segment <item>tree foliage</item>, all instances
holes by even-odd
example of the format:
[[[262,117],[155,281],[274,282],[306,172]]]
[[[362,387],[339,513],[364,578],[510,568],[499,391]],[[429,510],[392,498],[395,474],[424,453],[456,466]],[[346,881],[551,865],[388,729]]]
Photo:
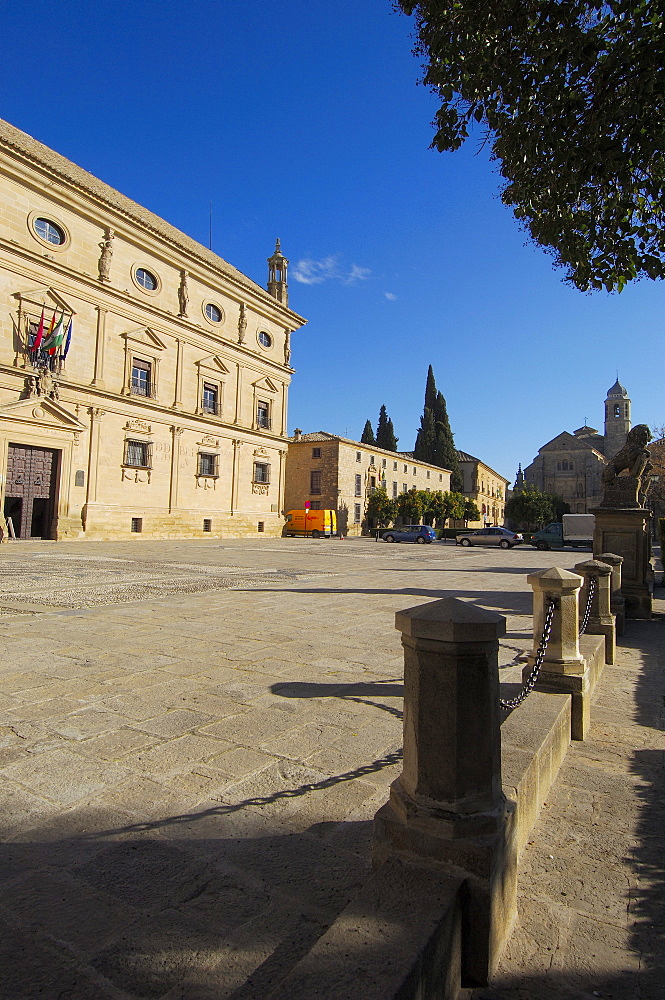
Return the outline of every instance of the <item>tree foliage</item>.
[[[430,364],[427,376],[424,407],[414,448],[414,458],[446,469],[451,470],[451,490],[461,493],[463,485],[453,436],[449,421],[445,399],[437,390],[432,366]]]
[[[528,529],[542,526],[555,520],[555,511],[553,503],[553,497],[549,494],[541,492],[530,484],[526,484],[521,492],[514,494],[505,504],[505,518],[519,527]]]
[[[424,78],[443,102],[436,116],[433,146],[441,151],[459,149],[475,125],[482,127],[505,182],[501,196],[534,241],[552,253],[558,266],[566,267],[566,279],[580,289],[621,289],[636,277],[665,277],[665,228],[663,224],[665,173],[665,41],[663,2],[644,0],[496,0],[493,4],[467,0],[400,0],[396,5],[416,18],[419,51],[427,60]]]
[[[470,521],[475,521],[480,520],[481,514],[474,500],[466,499],[464,506],[463,518],[466,524]]]
[[[391,451],[396,451],[398,439],[395,437],[394,428],[392,420],[388,417],[385,405],[381,405],[376,434],[376,446]]]
[[[366,422],[360,439],[361,443],[372,445],[376,445],[376,441],[372,425],[369,419]]]
[[[377,526],[381,527],[389,525],[395,518],[397,512],[396,509],[395,501],[389,498],[385,487],[377,487],[371,494],[367,501],[366,512],[366,517],[376,522]]]

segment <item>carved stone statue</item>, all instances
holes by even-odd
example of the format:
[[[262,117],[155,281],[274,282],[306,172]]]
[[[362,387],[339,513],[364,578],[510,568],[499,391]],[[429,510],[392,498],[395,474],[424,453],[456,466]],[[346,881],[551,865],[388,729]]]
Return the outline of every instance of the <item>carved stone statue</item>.
[[[285,334],[284,351],[284,361],[285,365],[290,366],[291,355],[290,336],[290,331],[286,330]]]
[[[188,275],[188,271],[184,270],[181,273],[181,281],[178,294],[179,296],[179,313],[180,317],[186,317],[189,300]]]
[[[100,281],[110,281],[110,275],[111,261],[113,254],[113,250],[114,230],[109,228],[106,233],[105,237],[99,245],[101,252],[98,264],[99,274]]]
[[[244,303],[240,303],[240,311],[238,323],[238,343],[242,345],[245,341],[245,337],[247,326],[247,321]]]
[[[625,445],[607,464],[603,473],[604,493],[602,507],[618,508],[639,507],[645,498],[649,483],[649,475],[653,467],[649,460],[650,454],[647,445],[651,438],[651,432],[646,424],[638,424],[628,433]]]
[[[26,379],[27,398],[34,398],[39,395],[38,384],[38,380],[36,376],[28,376]]]

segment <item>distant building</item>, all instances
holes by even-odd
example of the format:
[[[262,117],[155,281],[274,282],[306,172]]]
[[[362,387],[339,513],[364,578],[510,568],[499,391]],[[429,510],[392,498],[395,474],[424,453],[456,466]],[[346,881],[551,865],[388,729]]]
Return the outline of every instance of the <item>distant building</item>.
[[[467,522],[469,527],[481,527],[486,524],[497,525],[502,525],[504,521],[506,494],[509,481],[488,466],[479,459],[463,451],[457,451],[460,471],[463,478],[463,490],[465,498],[475,502],[480,514],[480,520]]]
[[[292,376],[290,336],[305,321],[288,307],[287,262],[278,245],[268,261],[268,290],[262,288],[216,254],[68,160],[7,123],[0,121],[0,497],[0,526],[23,538],[206,537],[208,533],[231,536],[282,533],[288,387]]]
[[[284,510],[303,509],[305,502],[310,502],[310,509],[332,509],[337,511],[339,531],[349,535],[360,535],[366,527],[365,515],[366,503],[373,490],[384,486],[389,497],[395,498],[413,488],[428,491],[450,491],[450,471],[414,459],[412,453],[396,453],[348,439],[322,431],[303,434],[298,429],[290,440],[286,461],[285,501]]]
[[[568,504],[573,513],[585,513],[600,503],[603,495],[602,475],[606,460],[614,456],[624,444],[631,425],[631,403],[626,390],[618,380],[608,391],[604,406],[605,417],[604,434],[600,435],[596,429],[586,425],[571,433],[564,431],[539,449],[539,453],[532,463],[525,468],[521,480],[519,472],[514,490],[519,490],[525,482],[534,486],[539,490],[559,496]]]

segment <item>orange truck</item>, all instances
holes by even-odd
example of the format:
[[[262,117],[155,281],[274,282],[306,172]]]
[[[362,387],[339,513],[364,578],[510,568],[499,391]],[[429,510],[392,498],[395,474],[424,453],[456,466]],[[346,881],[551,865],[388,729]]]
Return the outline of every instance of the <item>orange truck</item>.
[[[286,524],[284,528],[284,535],[288,537],[301,536],[305,537],[310,536],[315,538],[336,536],[337,530],[336,512],[332,510],[321,510],[303,509],[301,510],[291,510],[286,513]]]

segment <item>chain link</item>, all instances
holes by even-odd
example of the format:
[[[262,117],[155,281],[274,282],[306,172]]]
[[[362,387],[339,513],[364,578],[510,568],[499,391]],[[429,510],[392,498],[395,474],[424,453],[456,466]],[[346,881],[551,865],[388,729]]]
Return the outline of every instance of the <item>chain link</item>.
[[[588,625],[590,617],[593,598],[595,593],[596,585],[596,580],[595,576],[589,576],[589,586],[587,602],[582,624],[580,625],[579,634],[580,638],[584,634]]]
[[[550,597],[548,605],[542,636],[536,653],[532,670],[519,693],[513,699],[499,699],[500,707],[505,710],[517,708],[533,690],[537,681],[540,672],[551,633],[555,606],[555,600]]]

